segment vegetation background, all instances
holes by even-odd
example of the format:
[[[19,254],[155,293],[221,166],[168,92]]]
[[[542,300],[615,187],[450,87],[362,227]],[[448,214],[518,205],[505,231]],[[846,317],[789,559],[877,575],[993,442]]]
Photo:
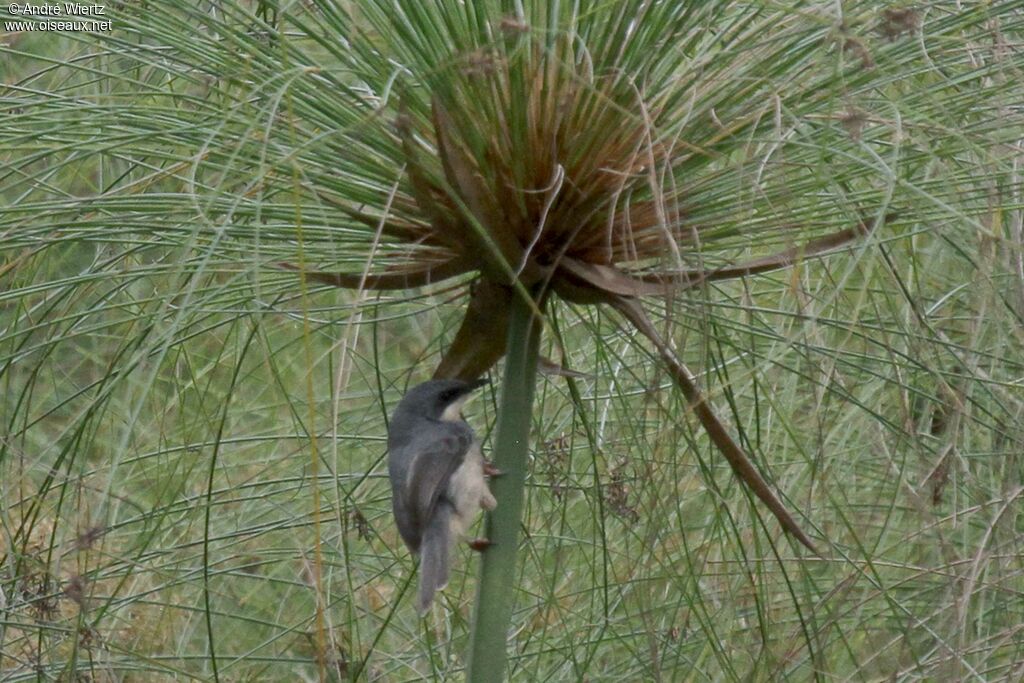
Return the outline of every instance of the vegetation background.
[[[309,285],[274,265],[283,260],[350,272],[396,264],[407,250],[351,216],[353,206],[384,213],[408,191],[393,134],[397,90],[440,54],[460,55],[455,72],[470,78],[480,36],[570,37],[584,55],[648,68],[644,88],[679,91],[667,130],[692,147],[658,184],[684,188],[688,221],[709,227],[683,257],[691,265],[749,259],[869,218],[883,224],[843,253],[773,273],[691,289],[648,308],[699,376],[713,403],[824,550],[817,558],[790,541],[744,491],[692,418],[650,349],[606,310],[555,302],[541,352],[584,376],[544,376],[538,387],[510,659],[513,680],[1019,680],[1024,674],[1024,386],[1024,148],[1024,2],[841,2],[575,3],[387,3],[181,2],[108,4],[109,34],[0,32],[0,680],[314,680],[321,677],[391,681],[458,678],[465,664],[476,558],[462,555],[440,610],[420,621],[411,605],[412,561],[393,528],[383,456],[386,416],[406,387],[427,378],[455,332],[470,277],[426,289],[380,293]],[[497,387],[473,404],[468,419],[485,436],[493,425]]]

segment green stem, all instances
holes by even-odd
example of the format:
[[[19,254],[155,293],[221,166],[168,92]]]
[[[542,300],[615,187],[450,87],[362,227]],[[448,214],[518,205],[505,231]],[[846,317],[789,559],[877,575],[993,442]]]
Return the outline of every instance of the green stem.
[[[471,639],[467,683],[498,682],[503,680],[507,657],[506,647],[516,586],[517,554],[527,468],[528,449],[541,326],[532,303],[519,296],[512,296],[506,360],[499,407],[493,461],[504,474],[492,481],[491,488],[499,506],[487,517],[486,536],[494,543],[483,554]]]

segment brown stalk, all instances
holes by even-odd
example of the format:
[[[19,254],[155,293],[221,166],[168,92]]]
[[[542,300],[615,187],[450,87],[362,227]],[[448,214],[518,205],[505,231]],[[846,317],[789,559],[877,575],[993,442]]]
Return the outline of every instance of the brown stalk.
[[[613,266],[583,262],[570,257],[564,257],[559,260],[557,274],[563,279],[576,286],[586,288],[588,287],[619,296],[636,297],[652,295],[657,296],[664,296],[677,287],[672,282],[649,282],[629,276]],[[556,283],[556,288],[562,283]]]
[[[769,509],[779,521],[783,528],[814,553],[820,555],[812,540],[805,533],[752,463],[747,455],[731,436],[712,409],[697,385],[693,376],[657,331],[638,302],[621,296],[609,296],[608,302],[653,343],[676,383],[693,409],[712,441],[728,462],[737,476]]]
[[[731,279],[757,274],[788,267],[806,259],[829,252],[871,232],[874,226],[863,220],[858,225],[809,241],[803,245],[787,249],[768,256],[758,258],[738,264],[709,270],[698,269],[679,271],[668,271],[641,274],[633,277],[649,283],[662,283],[673,279],[686,287],[692,287],[706,281],[715,281]],[[892,220],[896,214],[888,214],[884,221]]]

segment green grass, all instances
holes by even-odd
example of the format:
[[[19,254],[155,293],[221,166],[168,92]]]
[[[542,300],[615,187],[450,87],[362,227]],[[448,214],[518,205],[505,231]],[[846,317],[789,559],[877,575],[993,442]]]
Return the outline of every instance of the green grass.
[[[574,380],[543,374],[537,386],[509,659],[513,680],[1018,680],[1024,663],[1024,470],[1024,283],[1022,233],[1024,2],[997,2],[961,11],[952,3],[920,3],[922,30],[887,39],[876,3],[817,4],[768,2],[698,15],[671,78],[684,84],[669,133],[692,145],[715,133],[710,116],[740,126],[708,156],[693,155],[663,184],[685,183],[689,219],[708,228],[690,266],[770,253],[801,237],[845,228],[862,213],[899,215],[845,253],[648,302],[648,312],[694,370],[717,410],[824,551],[817,559],[782,535],[775,520],[741,487],[691,415],[651,347],[609,310],[551,301],[541,353],[584,375]],[[432,17],[413,17],[426,47],[402,52],[386,34],[358,45],[340,9],[223,2],[216,11],[169,2],[117,9],[110,35],[42,41],[28,34],[0,37],[0,357],[0,680],[284,680],[351,676],[384,681],[460,679],[466,663],[479,559],[460,550],[451,584],[426,622],[414,615],[411,559],[393,527],[384,457],[386,417],[407,386],[429,377],[455,333],[469,281],[392,294],[300,286],[296,275],[273,268],[283,258],[356,272],[399,262],[408,250],[338,210],[339,203],[380,216],[392,193],[397,214],[408,195],[383,85],[402,71],[372,51],[387,46],[418,76],[447,44]],[[467,413],[490,449],[499,387],[492,386]],[[589,45],[607,45],[614,7],[590,5]],[[383,21],[385,3],[356,2],[371,27]],[[480,3],[489,18],[512,12],[498,3]],[[528,23],[546,26],[545,2]],[[242,29],[273,26],[272,38]],[[356,86],[373,82],[376,101]]]

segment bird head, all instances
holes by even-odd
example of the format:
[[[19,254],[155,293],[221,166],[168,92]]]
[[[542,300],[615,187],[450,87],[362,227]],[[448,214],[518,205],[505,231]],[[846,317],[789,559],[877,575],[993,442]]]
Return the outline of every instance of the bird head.
[[[488,383],[486,379],[467,381],[455,379],[440,379],[427,381],[411,389],[403,398],[396,409],[394,419],[398,420],[408,416],[438,420],[456,421],[461,419],[461,409],[471,396],[474,390]]]

